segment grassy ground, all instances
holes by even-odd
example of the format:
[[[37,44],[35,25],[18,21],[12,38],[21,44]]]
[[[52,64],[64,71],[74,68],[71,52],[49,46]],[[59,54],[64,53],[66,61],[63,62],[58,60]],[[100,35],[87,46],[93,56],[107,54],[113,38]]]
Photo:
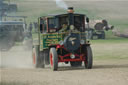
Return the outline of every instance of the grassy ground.
[[[107,60],[105,59],[112,60],[120,60],[118,59],[122,60],[121,59],[123,60],[128,59],[128,55],[127,57],[128,53],[127,51],[128,49],[128,39],[122,38],[116,38],[118,39],[114,38],[116,39],[112,39],[100,40],[91,40],[92,47],[93,49],[94,59],[99,60]]]
[[[110,24],[114,25],[115,27],[116,28],[122,31],[123,31],[128,28],[128,22],[127,24],[128,17],[127,15],[128,11],[126,11],[128,8],[127,4],[128,5],[127,1],[85,1],[81,0],[77,1],[70,0],[65,0],[68,6],[72,6],[75,7],[75,12],[81,13],[85,14],[90,17],[91,20],[96,19],[106,19],[108,20]],[[128,49],[128,39],[122,38],[117,37],[112,35],[112,31],[107,31],[106,34],[107,39],[105,40],[92,40],[92,45],[94,52],[95,59],[123,59],[127,58],[128,59],[127,55],[128,55],[127,51]],[[28,17],[27,21],[28,23],[30,22],[37,21],[38,17],[47,15],[48,14],[64,13],[67,11],[57,7],[55,2],[51,0],[36,0],[38,1],[30,0],[12,0],[12,2],[16,3],[18,6],[18,12],[15,14],[20,15],[24,15]],[[35,33],[34,36],[36,35]]]
[[[68,6],[73,6],[75,8],[75,12],[85,14],[92,20],[101,19],[105,19],[109,21],[109,24],[114,25],[115,29],[117,29],[123,32],[127,29],[128,29],[128,24],[127,19],[128,21],[128,15],[127,17],[128,12],[126,11],[128,8],[127,4],[128,5],[127,1],[104,1],[93,1],[81,0],[77,1],[71,0],[64,0]],[[17,11],[16,15],[23,15],[28,17],[27,20],[27,24],[30,24],[28,23],[37,21],[36,22],[38,21],[38,17],[43,16],[47,16],[45,15],[49,14],[66,13],[66,10],[63,9],[58,7],[57,6],[54,0],[22,0],[10,0],[13,2],[11,3],[16,3],[18,6],[18,13]],[[108,31],[107,33],[106,31],[107,38],[114,39],[118,37],[113,36],[112,31]],[[15,15],[15,13],[14,13],[11,15]]]
[[[106,0],[102,1],[88,1],[84,0],[86,1],[81,0],[77,1],[72,0],[68,1],[70,0],[63,0],[66,1],[66,2],[68,6],[72,6],[75,7],[75,12],[81,13],[85,14],[91,18],[89,19],[107,19],[110,23],[111,24],[115,26],[115,28],[122,29],[126,29],[128,26],[127,19],[128,21],[127,11],[126,11],[128,8],[127,4],[128,5],[127,1],[110,1]],[[30,22],[33,21],[37,21],[37,18],[41,16],[43,16],[49,14],[63,13],[67,11],[57,7],[55,2],[53,1],[55,0],[35,0],[37,1],[33,0],[10,0],[13,2],[11,3],[16,3],[18,6],[18,10],[17,14],[19,15],[23,15],[28,16],[28,20],[26,21]]]

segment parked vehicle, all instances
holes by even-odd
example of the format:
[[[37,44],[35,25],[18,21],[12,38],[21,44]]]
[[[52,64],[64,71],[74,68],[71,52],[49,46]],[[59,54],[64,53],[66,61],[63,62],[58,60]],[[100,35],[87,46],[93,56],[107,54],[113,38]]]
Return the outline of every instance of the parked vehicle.
[[[97,39],[95,38],[100,39],[105,39],[106,37],[106,32],[109,30],[111,30],[115,27],[110,25],[109,25],[107,20],[92,20],[90,23],[90,24],[87,30],[86,30],[88,34],[86,35],[88,35],[87,38],[90,39]]]
[[[5,21],[0,21],[0,46],[1,50],[9,50],[15,43],[16,42],[22,42],[24,38],[24,30],[26,29],[25,26],[26,28],[25,24],[26,25],[24,21],[21,20],[17,21],[11,19],[10,21],[9,19]],[[15,17],[12,16],[7,16],[13,18]]]

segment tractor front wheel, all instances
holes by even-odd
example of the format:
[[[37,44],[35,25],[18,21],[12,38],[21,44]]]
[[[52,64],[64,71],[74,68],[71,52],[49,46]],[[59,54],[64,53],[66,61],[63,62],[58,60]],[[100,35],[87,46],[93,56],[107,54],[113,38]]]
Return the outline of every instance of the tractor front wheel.
[[[89,46],[87,46],[86,50],[87,48],[86,53],[86,55],[84,63],[85,64],[85,68],[90,69],[92,68],[93,61],[93,57],[91,47]]]
[[[54,71],[56,71],[58,68],[58,57],[57,52],[55,48],[50,48],[50,53],[49,54],[51,67],[53,70]]]

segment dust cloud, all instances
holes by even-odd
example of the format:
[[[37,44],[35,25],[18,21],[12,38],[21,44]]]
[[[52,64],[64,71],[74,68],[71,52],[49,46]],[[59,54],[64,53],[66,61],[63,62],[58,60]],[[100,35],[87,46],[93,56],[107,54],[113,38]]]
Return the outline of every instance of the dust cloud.
[[[29,33],[25,27],[24,28],[24,23],[23,25],[20,21],[17,21],[11,20],[13,21],[1,21],[2,24],[0,24],[0,67],[3,68],[31,68],[32,66],[32,36],[30,31]],[[19,22],[21,23],[19,24],[21,25],[17,24]]]
[[[0,67],[3,68],[32,68],[33,67],[32,62],[32,48],[27,46],[22,43],[20,45],[16,45],[12,47],[7,51],[0,50]]]

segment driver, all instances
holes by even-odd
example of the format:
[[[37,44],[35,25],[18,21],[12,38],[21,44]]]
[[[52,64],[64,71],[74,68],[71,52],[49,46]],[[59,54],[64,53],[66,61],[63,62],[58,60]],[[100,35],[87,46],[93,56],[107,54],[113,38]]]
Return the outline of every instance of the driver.
[[[65,23],[61,26],[63,27],[58,31],[61,32],[66,32],[68,27],[67,23]]]

